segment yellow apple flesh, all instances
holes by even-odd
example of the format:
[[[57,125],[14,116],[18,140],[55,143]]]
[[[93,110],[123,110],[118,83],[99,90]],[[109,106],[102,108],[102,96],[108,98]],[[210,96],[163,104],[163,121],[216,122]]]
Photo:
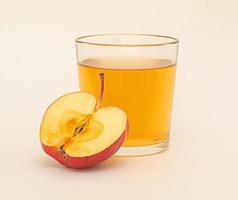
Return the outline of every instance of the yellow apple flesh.
[[[75,168],[83,168],[93,166],[109,158],[119,149],[127,134],[128,128],[127,116],[125,112],[119,108],[115,107],[105,107],[95,110],[97,102],[94,96],[85,92],[74,92],[65,95],[59,98],[52,104],[49,107],[45,113],[43,118],[40,130],[40,138],[43,149],[49,155],[65,166]]]

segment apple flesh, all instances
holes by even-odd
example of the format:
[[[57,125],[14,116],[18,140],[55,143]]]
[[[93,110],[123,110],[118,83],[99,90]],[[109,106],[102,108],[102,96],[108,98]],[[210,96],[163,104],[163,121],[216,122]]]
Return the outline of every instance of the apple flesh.
[[[94,166],[111,157],[120,147],[124,141],[128,131],[127,115],[122,109],[112,106],[100,108],[100,103],[102,99],[103,89],[103,85],[101,81],[101,92],[98,101],[96,99],[93,95],[85,92],[75,92],[67,94],[59,98],[52,104],[49,107],[45,113],[43,118],[40,130],[40,138],[43,149],[46,153],[65,166],[73,168],[84,168]]]

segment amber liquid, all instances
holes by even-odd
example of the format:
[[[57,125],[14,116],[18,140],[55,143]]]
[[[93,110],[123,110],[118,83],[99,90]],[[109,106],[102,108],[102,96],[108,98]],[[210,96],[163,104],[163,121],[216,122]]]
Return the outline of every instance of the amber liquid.
[[[89,92],[98,97],[100,85],[99,73],[104,73],[105,79],[105,87],[102,106],[115,106],[120,107],[127,112],[129,121],[129,134],[123,146],[140,146],[156,144],[167,140],[169,135],[172,104],[176,69],[176,66],[171,61],[159,59],[137,58],[107,58],[103,59],[88,59],[79,64],[78,69],[79,69],[80,89],[83,91]]]

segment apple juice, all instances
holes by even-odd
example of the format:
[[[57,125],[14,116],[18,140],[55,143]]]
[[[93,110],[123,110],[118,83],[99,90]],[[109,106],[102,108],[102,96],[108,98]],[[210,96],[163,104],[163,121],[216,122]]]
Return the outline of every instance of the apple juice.
[[[103,58],[98,59],[87,59],[78,65],[80,85],[81,90],[92,94],[98,97],[100,86],[99,73],[104,73],[105,79],[104,94],[101,106],[115,106],[120,107],[127,112],[129,123],[129,133],[123,146],[140,146],[156,144],[167,140],[169,135],[171,114],[176,67],[170,60],[146,58]]]

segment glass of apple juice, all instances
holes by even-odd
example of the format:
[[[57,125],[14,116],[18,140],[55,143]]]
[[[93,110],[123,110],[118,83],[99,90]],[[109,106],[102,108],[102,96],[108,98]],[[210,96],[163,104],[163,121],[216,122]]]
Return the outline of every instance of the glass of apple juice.
[[[175,38],[167,36],[146,34],[104,34],[100,35],[91,35],[80,37],[76,39],[76,45],[78,68],[80,88],[81,90],[92,94],[98,96],[100,88],[99,74],[104,72],[104,94],[101,106],[116,106],[121,108],[127,112],[129,123],[129,133],[123,145],[116,155],[125,156],[136,156],[154,154],[166,150],[168,147],[170,131],[170,125],[172,109],[176,70],[176,64],[179,41]]]

